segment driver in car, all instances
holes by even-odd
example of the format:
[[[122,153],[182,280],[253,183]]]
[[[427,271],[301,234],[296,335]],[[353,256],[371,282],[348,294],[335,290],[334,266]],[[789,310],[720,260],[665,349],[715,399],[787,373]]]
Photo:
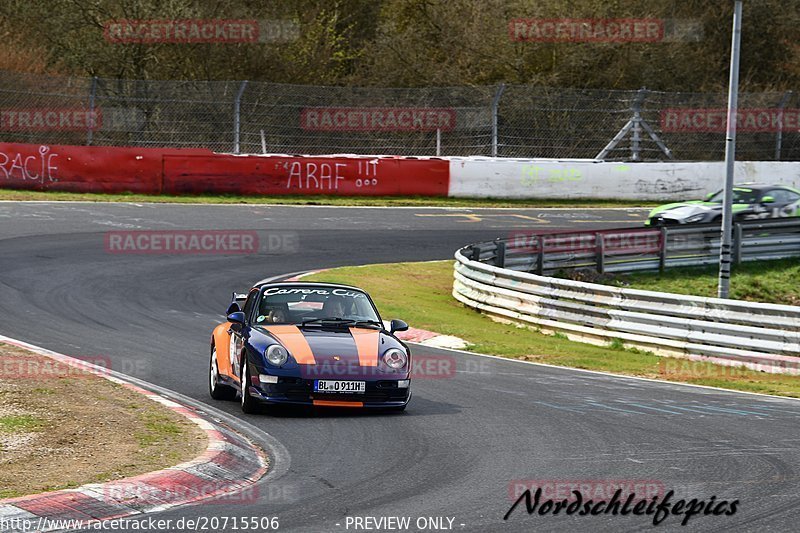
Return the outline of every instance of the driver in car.
[[[287,316],[285,310],[281,308],[274,308],[270,310],[270,311],[267,317],[267,321],[271,323],[285,323],[287,320]]]
[[[329,297],[324,304],[322,316],[326,318],[345,318],[345,304],[343,299],[337,296]]]
[[[288,313],[285,307],[278,305],[269,305],[267,306],[263,306],[257,319],[257,323],[284,323],[288,322]]]

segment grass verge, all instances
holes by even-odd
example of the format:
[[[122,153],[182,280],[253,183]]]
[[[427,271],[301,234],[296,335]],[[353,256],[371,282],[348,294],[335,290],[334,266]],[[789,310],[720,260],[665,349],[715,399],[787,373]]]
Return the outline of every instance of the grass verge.
[[[204,432],[190,421],[141,395],[100,377],[84,372],[10,345],[0,343],[0,451],[0,498],[14,497],[118,479],[166,468],[197,457],[207,447],[207,438]]]
[[[653,207],[658,204],[653,202],[609,200],[515,199],[424,197],[407,196],[347,197],[318,195],[254,196],[222,195],[151,195],[127,193],[119,194],[105,194],[1,189],[0,200],[11,201],[73,201],[106,202],[167,203],[236,204],[320,205],[336,206],[447,207],[456,207],[491,208],[495,207],[518,208],[542,208],[551,207],[558,208],[581,207],[591,208],[630,207]]]
[[[457,302],[451,295],[453,278],[451,261],[403,263],[337,268],[319,273],[304,279],[352,284],[366,289],[374,299],[384,318],[402,318],[415,327],[457,336],[472,344],[470,351],[556,365],[746,391],[795,397],[800,397],[800,377],[765,373],[701,362],[694,362],[660,357],[648,352],[624,348],[619,340],[612,341],[606,348],[570,341],[563,335],[548,335],[529,329],[497,322]]]
[[[800,306],[800,285],[797,281],[800,277],[800,260],[796,259],[749,262],[733,266],[730,294],[732,298],[750,301]],[[596,277],[593,282],[639,289],[709,297],[717,297],[718,266],[670,269],[661,274],[653,273],[610,274]]]

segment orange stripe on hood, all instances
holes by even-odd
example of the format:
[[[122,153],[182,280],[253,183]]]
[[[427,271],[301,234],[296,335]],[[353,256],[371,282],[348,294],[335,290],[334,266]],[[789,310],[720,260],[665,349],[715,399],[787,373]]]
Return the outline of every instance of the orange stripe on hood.
[[[380,337],[380,332],[376,330],[357,328],[349,328],[356,345],[360,366],[369,367],[375,367],[378,363],[378,352]]]
[[[297,326],[291,325],[274,325],[265,327],[266,330],[278,339],[294,358],[298,364],[311,365],[316,365],[315,358],[309,345],[303,334]]]

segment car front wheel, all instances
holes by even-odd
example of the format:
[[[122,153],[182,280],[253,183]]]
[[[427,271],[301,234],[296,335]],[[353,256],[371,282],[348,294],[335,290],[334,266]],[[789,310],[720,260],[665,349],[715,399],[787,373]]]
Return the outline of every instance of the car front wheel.
[[[241,398],[241,407],[243,412],[247,414],[257,414],[260,410],[260,404],[249,393],[249,388],[251,381],[250,367],[248,363],[246,354],[244,354],[241,375],[241,386],[240,390]]]
[[[216,348],[212,348],[209,367],[209,391],[212,398],[216,400],[231,400],[235,398],[236,392],[235,388],[225,385],[219,383],[219,373]]]

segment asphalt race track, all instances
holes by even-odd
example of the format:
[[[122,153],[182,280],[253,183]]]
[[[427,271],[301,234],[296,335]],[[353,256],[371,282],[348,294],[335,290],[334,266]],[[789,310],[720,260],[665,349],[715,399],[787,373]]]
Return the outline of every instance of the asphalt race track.
[[[260,278],[323,267],[397,261],[447,259],[462,245],[519,231],[641,225],[644,210],[524,210],[161,205],[68,203],[0,203],[0,333],[74,356],[108,357],[115,369],[211,404],[266,430],[288,450],[286,471],[239,501],[217,502],[160,513],[161,518],[212,516],[279,516],[282,531],[347,531],[345,517],[412,517],[448,517],[455,531],[639,531],[652,528],[652,516],[528,516],[521,505],[506,523],[502,518],[512,503],[509,491],[515,480],[538,480],[539,484],[626,482],[675,491],[675,499],[740,500],[735,516],[694,516],[686,528],[680,528],[680,517],[668,517],[658,529],[785,531],[797,528],[800,456],[800,402],[608,376],[415,347],[415,353],[455,358],[458,371],[440,379],[415,380],[413,401],[404,415],[380,415],[328,412],[316,416],[292,411],[278,416],[242,416],[237,403],[215,403],[207,395],[208,340],[212,326],[220,320],[234,290],[243,291]],[[263,236],[259,254],[118,254],[105,250],[108,231],[251,229]]]

